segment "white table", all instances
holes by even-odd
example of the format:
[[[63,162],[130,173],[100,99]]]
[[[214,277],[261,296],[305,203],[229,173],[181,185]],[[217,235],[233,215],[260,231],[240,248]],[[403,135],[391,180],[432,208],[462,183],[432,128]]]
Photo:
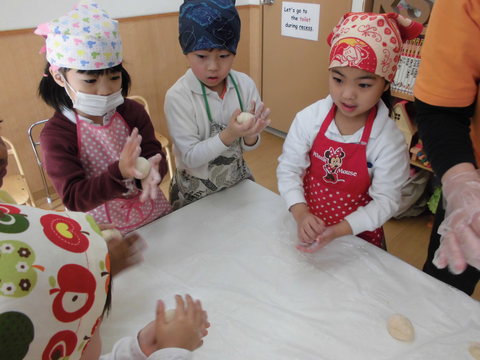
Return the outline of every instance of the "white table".
[[[296,226],[280,197],[259,185],[247,180],[232,188],[205,198],[138,230],[149,243],[144,263],[114,278],[113,311],[103,325],[104,350],[108,352],[115,340],[127,335],[135,335],[137,330],[154,318],[155,301],[159,298],[164,299],[170,309],[174,303],[173,295],[189,293],[202,300],[212,325],[203,347],[195,351],[195,359],[262,360],[326,359],[337,360],[421,359],[472,360],[467,350],[471,343],[480,341],[480,304],[459,291],[428,276],[397,258],[353,236],[338,239],[314,254],[304,254],[295,249]],[[386,329],[387,318],[394,313],[401,313],[411,320],[417,332],[413,343],[404,343],[390,337]]]

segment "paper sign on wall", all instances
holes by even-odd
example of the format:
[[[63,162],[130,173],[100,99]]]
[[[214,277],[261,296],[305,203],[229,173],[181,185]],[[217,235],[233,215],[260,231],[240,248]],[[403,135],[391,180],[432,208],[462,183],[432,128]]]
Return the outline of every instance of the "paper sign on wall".
[[[309,40],[318,41],[318,36],[320,12],[320,4],[289,2],[282,2],[281,34],[284,36],[294,37]]]

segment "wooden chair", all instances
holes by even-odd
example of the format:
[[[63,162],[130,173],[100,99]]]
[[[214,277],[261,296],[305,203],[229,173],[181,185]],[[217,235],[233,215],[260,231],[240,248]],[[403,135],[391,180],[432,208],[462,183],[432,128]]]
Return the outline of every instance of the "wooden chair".
[[[171,145],[169,139],[163,135],[156,131],[155,132],[155,136],[165,150],[167,160],[168,164],[168,171],[171,179],[173,178],[174,172],[173,161],[173,157],[171,151]],[[150,112],[147,100],[143,97],[138,95],[132,95],[127,98],[133,100],[143,105],[145,109],[150,117]]]
[[[17,204],[27,204],[35,207],[35,203],[32,194],[25,176],[25,174],[17,152],[12,142],[8,139],[2,136],[3,140],[7,146],[7,149],[9,157],[9,168],[11,168],[11,163],[10,159],[13,158],[19,173],[13,174],[7,169],[7,175],[4,177],[2,189],[6,191],[10,194]]]
[[[37,164],[41,177],[45,193],[47,203],[52,205],[53,199],[49,189],[47,182],[47,178],[44,170],[42,161],[39,153],[40,147],[40,142],[38,137],[39,131],[49,119],[46,119],[35,122],[28,128],[28,135]]]

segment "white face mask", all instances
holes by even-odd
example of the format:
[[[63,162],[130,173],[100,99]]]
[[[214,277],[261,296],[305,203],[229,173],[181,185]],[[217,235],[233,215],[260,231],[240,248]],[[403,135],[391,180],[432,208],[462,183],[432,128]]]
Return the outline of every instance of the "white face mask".
[[[69,89],[75,94],[75,99],[74,101],[66,89],[67,94],[72,101],[74,108],[88,115],[95,116],[102,116],[111,111],[115,109],[125,101],[122,95],[122,89],[112,94],[106,96],[100,95],[88,94],[77,91],[67,82],[64,77],[64,80]]]

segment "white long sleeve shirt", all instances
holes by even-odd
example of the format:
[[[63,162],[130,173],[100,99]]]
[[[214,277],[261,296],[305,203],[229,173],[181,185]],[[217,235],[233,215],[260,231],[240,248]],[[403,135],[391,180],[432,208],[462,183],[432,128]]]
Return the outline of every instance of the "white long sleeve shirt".
[[[352,229],[354,235],[367,231],[372,231],[381,226],[396,213],[400,205],[401,189],[409,177],[409,159],[405,141],[403,135],[394,122],[389,116],[387,107],[380,101],[366,150],[367,162],[373,165],[368,169],[371,180],[371,185],[368,191],[372,201],[345,217]],[[279,159],[279,165],[277,169],[278,185],[280,193],[286,202],[288,208],[297,203],[306,203],[303,185],[303,176],[310,165],[309,152],[323,122],[334,102],[329,96],[305,108],[297,114],[290,128],[283,147],[283,151]],[[326,137],[332,140],[345,143],[359,143],[363,132],[363,127],[354,134],[347,136],[342,136],[333,120],[326,131]]]
[[[210,124],[207,113],[200,83],[190,68],[166,93],[164,108],[169,132],[174,144],[173,149],[177,169],[183,169],[192,175],[201,178],[208,178],[208,163],[222,154],[228,147],[223,144],[218,134],[210,138]],[[205,89],[213,121],[217,123],[227,125],[234,111],[240,108],[238,97],[231,79],[227,77],[225,94],[222,100],[217,93],[207,88]],[[243,73],[232,70],[230,72],[237,83],[245,111],[248,110],[252,99],[258,105],[261,101],[258,91],[254,82],[249,76]],[[260,136],[256,143],[250,147],[242,141],[242,148],[246,151],[252,150],[258,147],[260,143]]]
[[[177,348],[167,348],[156,351],[148,357],[142,352],[136,338],[134,337],[125,337],[116,342],[111,353],[102,355],[99,360],[193,360],[193,353],[189,350]]]

